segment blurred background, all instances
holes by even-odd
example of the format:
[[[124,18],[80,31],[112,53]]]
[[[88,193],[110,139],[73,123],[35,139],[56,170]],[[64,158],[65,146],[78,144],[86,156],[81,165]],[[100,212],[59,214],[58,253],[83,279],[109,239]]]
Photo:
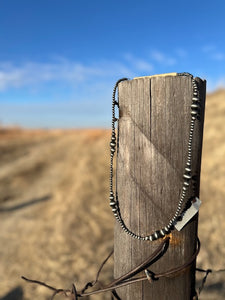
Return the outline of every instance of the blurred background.
[[[114,221],[108,206],[109,164],[109,148],[111,113],[111,94],[114,83],[121,77],[133,77],[172,72],[187,72],[207,80],[207,89],[201,183],[201,199],[203,203],[200,211],[199,232],[202,247],[197,266],[216,269],[224,268],[225,244],[224,198],[225,192],[225,41],[224,35],[225,21],[225,1],[154,1],[97,1],[48,0],[30,1],[2,0],[0,4],[0,232],[0,300],[49,299],[49,291],[41,287],[25,283],[20,279],[21,275],[47,282],[59,288],[70,288],[72,282],[78,282],[78,288],[94,278],[100,263],[113,247],[113,227]],[[201,299],[225,299],[224,274],[210,275]],[[104,270],[104,280],[112,279],[113,261]],[[111,299],[109,294],[92,296],[93,299]]]

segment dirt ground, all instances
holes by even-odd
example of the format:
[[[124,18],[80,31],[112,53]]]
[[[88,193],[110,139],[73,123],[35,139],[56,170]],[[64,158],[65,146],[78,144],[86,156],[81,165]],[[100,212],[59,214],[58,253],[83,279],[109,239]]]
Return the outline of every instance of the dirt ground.
[[[113,247],[113,227],[114,221],[108,206],[109,166],[109,144],[110,134],[109,130],[35,130],[7,129],[1,128],[0,133],[0,274],[0,300],[8,300],[49,299],[51,293],[43,287],[27,283],[20,279],[21,275],[31,278],[40,280],[59,288],[70,288],[74,281],[79,289],[88,281],[93,280],[100,264]],[[207,102],[205,120],[201,183],[201,199],[203,203],[200,211],[199,228],[199,235],[202,245],[197,265],[201,268],[207,268],[218,269],[225,268],[225,223],[224,219],[225,211],[224,201],[225,185],[225,91],[219,91],[207,96]],[[205,289],[201,295],[200,299],[225,299],[225,273],[209,274]],[[103,277],[106,282],[112,278],[113,261],[111,260],[105,268]],[[110,294],[92,296],[92,299],[111,299]],[[55,299],[65,299],[59,296]]]

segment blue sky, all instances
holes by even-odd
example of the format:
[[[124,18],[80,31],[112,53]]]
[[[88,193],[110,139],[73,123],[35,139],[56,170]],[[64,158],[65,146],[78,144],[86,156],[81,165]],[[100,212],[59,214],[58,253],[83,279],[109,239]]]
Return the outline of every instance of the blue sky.
[[[27,127],[63,128],[74,127],[109,127],[111,115],[111,94],[113,86],[116,80],[124,76],[131,78],[139,76],[171,72],[189,72],[196,76],[207,79],[209,92],[225,86],[225,1],[156,1],[144,0],[140,1],[72,0],[1,0],[0,5],[0,122],[5,125],[19,125]]]

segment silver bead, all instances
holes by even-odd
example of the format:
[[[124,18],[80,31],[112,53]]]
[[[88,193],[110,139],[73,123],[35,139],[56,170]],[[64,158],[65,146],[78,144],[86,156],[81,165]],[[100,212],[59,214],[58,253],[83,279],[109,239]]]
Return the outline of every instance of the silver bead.
[[[199,113],[196,111],[191,111],[191,115],[194,116],[195,116]]]
[[[199,105],[197,104],[192,104],[191,107],[193,109],[198,109],[199,107]]]
[[[166,236],[164,235],[166,234],[164,229],[161,229],[160,232],[162,236]]]
[[[167,226],[164,227],[165,233],[169,233],[170,231],[169,227]]]
[[[186,181],[183,183],[185,186],[189,186],[189,182]]]
[[[173,220],[172,218],[169,222],[168,227],[171,228],[173,224]]]
[[[156,239],[154,235],[155,234],[152,234],[150,236],[149,235],[150,241],[154,241]]]
[[[182,176],[186,179],[191,179],[193,177],[191,175],[185,174]]]
[[[157,230],[154,234],[155,238],[158,239],[159,237],[159,232]]]

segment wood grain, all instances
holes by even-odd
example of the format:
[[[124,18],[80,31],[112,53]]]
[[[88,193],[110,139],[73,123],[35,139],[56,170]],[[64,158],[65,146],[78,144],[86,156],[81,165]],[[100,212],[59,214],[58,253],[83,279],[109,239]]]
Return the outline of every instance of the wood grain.
[[[169,76],[144,77],[122,82],[119,86],[119,102],[120,112],[118,134],[117,171],[117,190],[121,213],[125,223],[134,233],[146,235],[150,234],[168,224],[176,209],[182,189],[183,175],[186,159],[190,120],[190,107],[192,100],[192,76]],[[173,299],[192,299],[194,293],[195,279],[194,264],[191,269],[178,277],[159,280],[150,285],[149,282],[138,283],[122,288],[117,291],[122,300]],[[137,265],[150,255],[156,248],[160,241],[149,242],[136,240],[126,234],[116,222],[115,229],[115,250],[114,254],[115,262],[114,277],[118,277]],[[157,272],[169,269],[184,263],[192,256],[196,248],[196,243],[198,216],[196,215],[181,232],[175,230],[170,234],[171,240],[167,254],[152,266],[152,271]],[[204,113],[205,92],[206,82],[198,78],[197,79],[200,90],[201,106],[201,114],[200,121],[196,121],[193,143],[193,171],[196,176],[196,187],[198,195],[199,191]]]

